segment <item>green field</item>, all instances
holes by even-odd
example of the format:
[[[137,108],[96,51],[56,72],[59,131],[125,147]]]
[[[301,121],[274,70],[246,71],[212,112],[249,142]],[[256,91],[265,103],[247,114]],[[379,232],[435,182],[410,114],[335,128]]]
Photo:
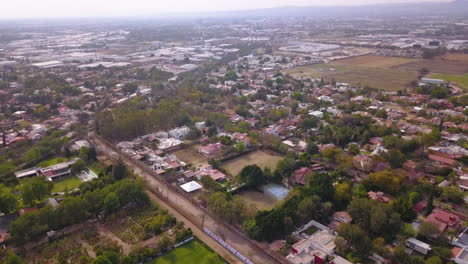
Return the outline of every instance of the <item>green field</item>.
[[[194,241],[189,242],[184,245],[172,250],[160,257],[159,257],[152,261],[145,263],[148,264],[183,264],[187,263],[206,264],[222,264],[224,263],[220,257],[216,253],[211,251],[206,248],[197,240],[192,240]]]
[[[446,81],[453,82],[461,86],[466,89],[468,89],[468,74],[460,75],[455,75],[437,74],[433,74],[429,76],[432,78],[438,79],[442,79]]]
[[[37,167],[41,167],[43,168],[58,164],[64,162],[65,162],[69,160],[66,158],[60,157],[56,157],[58,158],[54,158],[43,161],[37,165]]]
[[[77,176],[72,176],[60,179],[54,181],[54,185],[52,190],[53,194],[55,192],[63,192],[66,190],[71,190],[75,188],[79,187],[82,182],[81,181]]]

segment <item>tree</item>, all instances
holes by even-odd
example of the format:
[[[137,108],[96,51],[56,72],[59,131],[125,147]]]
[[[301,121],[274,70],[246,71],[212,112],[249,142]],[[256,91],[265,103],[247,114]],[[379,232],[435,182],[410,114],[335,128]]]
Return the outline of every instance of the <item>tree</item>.
[[[464,202],[465,194],[465,193],[455,186],[450,186],[448,187],[443,187],[441,197],[446,200],[447,200],[456,204],[461,204]]]
[[[388,170],[384,170],[384,171],[369,174],[369,179],[372,184],[378,189],[385,192],[394,194],[398,192],[400,188],[402,180],[401,176],[395,174]]]
[[[122,92],[123,90],[124,94],[128,95],[132,94],[136,92],[138,88],[138,85],[135,83],[126,83],[122,88]]]
[[[348,224],[343,224],[338,228],[338,232],[339,236],[343,237],[351,247],[355,250],[358,255],[365,257],[369,254],[372,247],[372,242],[363,230],[359,226],[352,224],[346,223]]]
[[[241,153],[245,151],[245,144],[242,142],[238,142],[236,146],[236,151],[239,153]]]
[[[15,196],[12,194],[8,192],[3,192],[5,193],[0,194],[0,212],[4,214],[9,214],[15,212],[18,207],[18,202]]]
[[[239,174],[239,178],[240,182],[245,184],[248,187],[257,187],[265,183],[265,178],[262,169],[256,165],[249,165],[245,167],[244,167],[240,173]]]
[[[120,180],[125,178],[127,173],[127,169],[125,165],[122,160],[119,160],[116,165],[113,166],[112,171],[112,177],[116,180]]]
[[[14,254],[10,254],[7,259],[7,260],[6,264],[22,264],[24,263],[22,259],[18,256]]]
[[[348,147],[348,152],[353,155],[356,155],[360,153],[360,149],[359,145],[355,144],[349,144]]]
[[[129,256],[125,256],[122,260],[122,263],[120,264],[137,264],[137,263],[133,258]]]
[[[421,225],[418,231],[418,236],[420,236],[426,238],[431,238],[435,236],[438,236],[440,232],[438,225],[432,222],[424,221]]]
[[[440,257],[437,256],[433,256],[431,257],[426,260],[426,264],[442,264],[442,261]]]
[[[78,159],[71,167],[72,172],[76,174],[79,173],[86,168],[86,164],[82,159]]]
[[[29,179],[26,181],[20,186],[21,196],[24,204],[28,206],[32,206],[37,201],[41,201],[49,195],[49,191],[48,184],[45,182],[43,177],[34,177],[36,178]]]
[[[342,182],[344,183],[337,184],[335,187],[335,191],[334,204],[338,210],[340,210],[345,209],[351,200],[352,198],[352,188],[351,184],[347,182]]]
[[[400,150],[394,149],[392,149],[386,153],[385,157],[386,159],[390,164],[393,168],[401,168],[401,167],[404,163],[406,161],[406,157]]]
[[[97,257],[90,263],[93,264],[114,264],[105,256],[102,255]]]
[[[318,153],[319,153],[319,149],[317,145],[317,144],[313,143],[315,142],[309,141],[307,144],[307,148],[306,150],[309,155],[314,155]]]
[[[111,192],[107,194],[104,200],[103,207],[105,214],[109,214],[114,212],[120,208],[120,203],[119,199],[116,194]]]

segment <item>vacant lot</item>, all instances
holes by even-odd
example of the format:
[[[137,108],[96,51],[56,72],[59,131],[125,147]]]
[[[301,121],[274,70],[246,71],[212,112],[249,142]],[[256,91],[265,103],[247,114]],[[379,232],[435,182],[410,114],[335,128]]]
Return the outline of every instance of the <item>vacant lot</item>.
[[[278,161],[283,157],[270,154],[263,151],[256,151],[227,162],[222,165],[222,166],[230,175],[235,176],[246,166],[256,164],[262,169],[267,168],[274,170]]]
[[[172,154],[176,155],[179,159],[189,164],[189,163],[196,167],[203,164],[208,162],[208,159],[197,151],[197,146],[193,146],[191,147],[187,147],[176,151],[172,153]]]
[[[253,205],[259,210],[269,210],[273,208],[279,201],[261,192],[253,190],[245,190],[247,191],[243,191],[238,195],[249,205]]]
[[[437,74],[434,74],[430,75],[431,78],[442,79],[446,81],[457,83],[459,85],[465,88],[466,89],[468,89],[468,74],[460,75],[451,75]]]
[[[364,56],[360,56],[334,61],[333,64],[340,65],[345,65],[360,66],[367,67],[384,68],[388,68],[417,61],[419,61],[416,59],[396,57],[389,57],[373,55],[368,55]]]
[[[154,260],[147,263],[148,264],[162,264],[185,263],[210,264],[222,264],[224,263],[220,257],[216,253],[209,250],[200,242],[196,240],[194,240],[174,249],[160,257],[159,257]]]
[[[67,190],[69,191],[79,187],[82,182],[77,176],[72,176],[64,178],[54,181],[54,185],[52,191],[53,193],[58,192],[63,192]]]

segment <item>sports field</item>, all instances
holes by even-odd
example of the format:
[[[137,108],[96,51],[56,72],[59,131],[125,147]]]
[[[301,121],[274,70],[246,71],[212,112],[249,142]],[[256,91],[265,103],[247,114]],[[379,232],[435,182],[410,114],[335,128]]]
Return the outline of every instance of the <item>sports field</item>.
[[[411,82],[417,80],[419,72],[422,68],[427,68],[432,73],[451,75],[445,77],[466,87],[464,74],[468,73],[468,54],[448,54],[431,60],[425,59],[417,59],[368,55],[355,57],[334,61],[324,64],[298,67],[287,70],[285,72],[294,76],[300,76],[318,78],[322,77],[328,81],[334,80],[338,82],[346,82],[354,85],[369,86],[383,90],[399,90],[411,87]]]
[[[63,192],[67,190],[70,191],[80,186],[82,182],[77,176],[70,176],[68,177],[67,177],[54,181],[54,185],[52,191],[53,193],[58,192]]]
[[[194,240],[172,250],[164,255],[146,263],[147,264],[184,264],[188,263],[205,264],[222,264],[224,263],[220,257],[216,253],[209,250],[197,240]]]

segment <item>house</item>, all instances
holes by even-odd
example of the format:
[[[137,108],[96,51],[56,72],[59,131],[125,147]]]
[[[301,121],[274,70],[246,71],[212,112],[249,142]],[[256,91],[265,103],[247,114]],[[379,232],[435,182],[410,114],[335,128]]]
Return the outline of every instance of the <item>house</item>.
[[[317,118],[322,119],[324,114],[323,112],[319,111],[312,111],[308,113],[310,114],[309,115],[313,116]]]
[[[296,264],[315,263],[324,263],[328,256],[332,255],[334,253],[336,246],[334,242],[336,236],[331,234],[326,230],[316,232],[309,237],[298,242],[292,245],[291,252],[286,258],[292,263]]]
[[[171,137],[174,138],[178,139],[182,139],[186,137],[190,131],[190,130],[191,129],[186,126],[182,126],[184,127],[175,128],[171,130],[168,132]]]
[[[377,192],[369,191],[368,194],[369,198],[375,201],[382,203],[388,203],[391,199],[388,197],[382,192]]]
[[[213,169],[211,165],[206,165],[206,166],[199,168],[200,169],[196,172],[195,173],[195,177],[200,181],[203,176],[210,176],[213,180],[217,181],[221,181],[225,179],[226,177],[226,175],[220,171],[215,169]]]
[[[20,179],[23,178],[29,178],[37,176],[40,174],[40,168],[30,168],[28,169],[27,169],[16,172],[15,173],[16,178]]]
[[[209,156],[214,156],[220,152],[222,148],[222,145],[219,141],[218,143],[210,144],[206,146],[200,148],[200,153],[201,153],[206,156],[211,157]]]
[[[353,158],[353,163],[355,168],[362,171],[369,171],[372,163],[371,161],[372,161],[370,157],[361,153]]]
[[[46,177],[50,181],[69,176],[71,176],[71,166],[77,162],[80,159],[76,158],[69,161],[50,166],[46,168],[40,169],[40,173]]]
[[[441,209],[438,208],[433,210],[431,214],[426,217],[426,221],[431,222],[435,224],[439,227],[439,231],[442,233],[443,232],[448,228],[454,229],[458,229],[460,226],[460,219],[458,215],[445,211]]]
[[[460,264],[468,264],[468,247],[458,248],[460,247],[454,247],[452,250],[452,259],[455,263]]]
[[[161,139],[159,145],[158,144],[158,149],[166,152],[175,150],[181,147],[182,147],[183,143],[181,140],[173,138],[168,138],[164,139]]]
[[[293,184],[300,185],[306,185],[306,176],[313,172],[312,171],[311,169],[306,167],[303,167],[293,172]]]
[[[352,218],[349,213],[348,213],[345,211],[338,211],[340,212],[335,212],[333,216],[332,221],[329,226],[331,228],[334,230],[337,230],[341,224],[345,223],[349,223],[352,222]]]
[[[414,238],[408,238],[405,243],[407,248],[414,250],[424,255],[427,255],[428,252],[432,250],[431,249],[430,245]]]

